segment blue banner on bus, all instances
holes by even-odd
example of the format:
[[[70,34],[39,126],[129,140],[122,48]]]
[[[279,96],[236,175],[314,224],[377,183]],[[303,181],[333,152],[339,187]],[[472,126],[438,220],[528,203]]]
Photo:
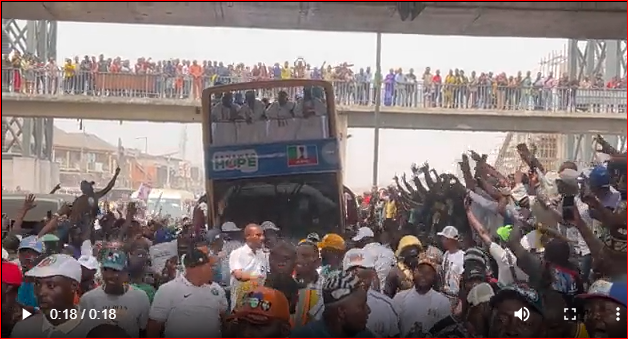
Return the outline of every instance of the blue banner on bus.
[[[311,140],[295,141],[265,144],[210,147],[206,158],[206,176],[212,180],[245,178],[328,172],[338,171],[341,167],[338,141],[334,139],[322,139],[320,140]]]

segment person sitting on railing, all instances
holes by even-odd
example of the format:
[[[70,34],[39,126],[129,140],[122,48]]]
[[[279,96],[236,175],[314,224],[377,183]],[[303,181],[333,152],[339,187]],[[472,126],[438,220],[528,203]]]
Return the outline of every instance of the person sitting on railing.
[[[238,113],[240,109],[240,105],[235,104],[233,98],[233,93],[229,92],[225,92],[220,98],[220,103],[215,104],[212,108],[211,113],[211,117],[212,121],[217,122],[221,122],[234,121],[238,119]]]
[[[280,91],[278,94],[277,100],[270,105],[266,112],[266,117],[269,119],[278,119],[280,120],[293,118],[295,116],[294,112],[295,106],[294,102],[289,101],[289,97],[287,91]]]

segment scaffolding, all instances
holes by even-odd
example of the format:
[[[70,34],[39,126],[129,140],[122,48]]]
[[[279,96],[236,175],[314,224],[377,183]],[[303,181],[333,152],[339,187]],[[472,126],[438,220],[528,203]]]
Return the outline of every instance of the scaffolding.
[[[555,76],[566,74],[572,79],[581,80],[585,77],[593,78],[593,76],[601,75],[607,82],[615,77],[626,77],[626,41],[602,41],[592,40],[586,41],[570,40],[568,44],[563,51],[553,51],[539,63],[539,71],[546,75],[552,72]],[[581,166],[585,166],[591,163],[595,156],[595,145],[591,135],[531,134],[508,132],[495,162],[495,167],[504,173],[511,173],[520,168],[522,164],[516,149],[516,144],[525,143],[536,149],[536,156],[544,167],[549,170],[556,170],[564,160],[573,160]],[[626,147],[626,136],[604,136],[611,144],[623,151]]]
[[[32,157],[47,160],[52,160],[53,130],[53,118],[32,118],[10,117],[2,116],[2,148],[3,158],[7,156],[15,156]],[[30,54],[35,56],[41,60],[56,59],[57,31],[57,23],[50,21],[28,21],[9,19],[2,19],[2,45],[3,55],[11,54],[18,52],[22,55]],[[9,78],[15,75],[11,72],[3,71],[3,92],[8,82],[14,80]]]

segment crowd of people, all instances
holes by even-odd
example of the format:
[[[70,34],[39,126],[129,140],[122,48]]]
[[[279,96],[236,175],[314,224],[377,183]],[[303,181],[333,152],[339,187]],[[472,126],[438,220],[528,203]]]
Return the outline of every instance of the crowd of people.
[[[300,78],[329,80],[335,83],[336,96],[339,101],[368,105],[374,102],[373,82],[374,74],[370,67],[358,68],[346,62],[336,66],[325,64],[313,67],[303,59],[271,65],[260,63],[255,65],[227,64],[219,61],[174,59],[157,61],[149,58],[138,58],[135,63],[118,57],[109,59],[103,55],[68,58],[61,66],[53,58],[47,61],[39,60],[34,56],[14,52],[10,55],[3,55],[2,74],[3,90],[29,94],[37,93],[46,94],[72,94],[199,99],[203,88],[219,84],[270,79],[287,79]],[[489,71],[467,73],[463,70],[451,69],[446,73],[426,67],[421,75],[413,70],[391,69],[383,76],[383,92],[382,103],[386,106],[464,108],[511,110],[551,110],[588,109],[576,100],[578,91],[626,89],[626,78],[614,77],[606,82],[601,74],[595,74],[577,79],[571,78],[566,74],[520,72],[516,74],[496,73]],[[612,110],[625,103],[625,96],[610,95],[606,103]]]
[[[397,179],[397,185],[377,190],[363,198],[360,222],[336,233],[308,235],[305,239],[292,239],[290,232],[269,221],[240,225],[227,221],[220,225],[207,225],[201,199],[189,218],[180,219],[174,227],[159,216],[139,218],[141,205],[133,201],[116,211],[96,207],[107,190],[95,191],[91,183],[81,183],[82,195],[27,230],[21,225],[38,200],[29,194],[15,220],[3,220],[2,289],[2,337],[275,337],[349,338],[354,337],[489,337],[497,338],[588,337],[626,337],[626,269],[626,156],[598,137],[608,161],[585,170],[565,161],[556,172],[545,169],[523,143],[518,149],[529,170],[508,174],[499,173],[477,153],[465,154],[460,164],[464,178],[437,174],[426,166],[412,168],[412,180]],[[33,315],[23,319],[24,309]]]

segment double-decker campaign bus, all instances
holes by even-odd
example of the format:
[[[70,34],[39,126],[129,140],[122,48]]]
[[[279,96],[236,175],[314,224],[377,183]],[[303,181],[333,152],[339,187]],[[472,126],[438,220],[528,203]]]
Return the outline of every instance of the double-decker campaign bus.
[[[202,98],[203,137],[205,154],[207,203],[210,224],[217,225],[229,221],[234,222],[240,227],[250,223],[273,222],[291,237],[301,237],[311,232],[343,232],[347,224],[355,222],[357,211],[354,195],[343,186],[341,157],[339,147],[341,137],[338,130],[333,88],[330,83],[319,80],[294,79],[263,81],[215,86],[204,90]]]

